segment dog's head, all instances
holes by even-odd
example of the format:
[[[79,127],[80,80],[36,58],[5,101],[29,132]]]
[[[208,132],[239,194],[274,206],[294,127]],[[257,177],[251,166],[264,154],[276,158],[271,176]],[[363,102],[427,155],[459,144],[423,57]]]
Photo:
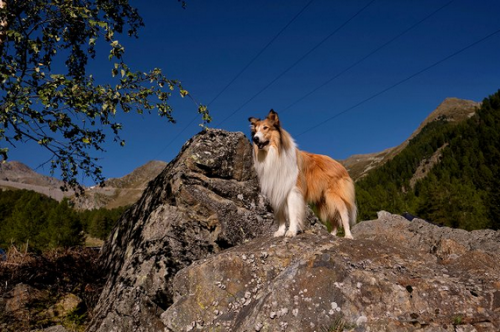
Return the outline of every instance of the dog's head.
[[[278,115],[275,111],[271,109],[266,118],[262,120],[252,117],[248,119],[250,123],[251,133],[253,143],[261,150],[267,150],[269,145],[277,136],[279,137],[280,124]]]

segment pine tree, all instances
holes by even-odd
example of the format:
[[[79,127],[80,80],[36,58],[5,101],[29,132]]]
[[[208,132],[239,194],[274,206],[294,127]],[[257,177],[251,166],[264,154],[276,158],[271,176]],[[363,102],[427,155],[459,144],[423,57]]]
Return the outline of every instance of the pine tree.
[[[473,117],[459,124],[440,120],[429,123],[422,130],[399,155],[381,167],[372,171],[364,178],[357,182],[357,197],[361,218],[372,216],[379,210],[385,209],[394,213],[400,213],[404,210],[423,218],[442,225],[467,229],[500,228],[500,91],[483,101],[482,105]],[[418,181],[412,190],[409,185],[409,180],[413,175],[421,161],[429,158],[442,147],[440,162],[434,165],[426,177]]]
[[[11,215],[5,219],[5,226],[2,228],[4,241],[20,246],[27,244],[31,248],[38,250],[45,248],[47,239],[41,236],[41,232],[46,226],[46,220],[49,209],[58,203],[49,198],[30,191],[24,191],[14,206]]]
[[[54,248],[63,247],[65,248],[80,245],[83,243],[84,238],[82,230],[83,230],[79,217],[75,211],[71,208],[67,199],[65,199],[60,203],[58,204],[56,208],[52,209],[49,214],[47,220],[47,227],[46,229],[48,234],[45,235],[48,240],[48,248]]]

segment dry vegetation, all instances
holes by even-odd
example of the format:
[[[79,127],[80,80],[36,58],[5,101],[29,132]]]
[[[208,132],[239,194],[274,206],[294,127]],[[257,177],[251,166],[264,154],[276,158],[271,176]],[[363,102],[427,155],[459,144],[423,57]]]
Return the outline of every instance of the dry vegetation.
[[[63,325],[70,331],[82,331],[91,318],[92,310],[96,304],[104,283],[104,277],[98,263],[98,251],[86,248],[78,248],[53,250],[41,255],[32,254],[23,249],[12,247],[8,250],[6,257],[0,258],[0,331],[30,331],[58,324]],[[62,307],[67,298],[77,299],[75,307],[65,312]]]

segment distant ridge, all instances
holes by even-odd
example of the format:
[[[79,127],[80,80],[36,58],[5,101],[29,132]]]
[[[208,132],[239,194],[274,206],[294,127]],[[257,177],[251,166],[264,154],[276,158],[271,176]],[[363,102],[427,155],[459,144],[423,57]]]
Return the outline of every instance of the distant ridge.
[[[4,190],[13,189],[21,189],[32,190],[41,193],[59,201],[60,201],[65,197],[69,197],[74,195],[74,191],[63,191],[60,189],[64,184],[64,182],[53,177],[43,175],[36,172],[26,165],[18,161],[9,161],[11,162],[0,163],[0,189]]]
[[[105,187],[93,187],[85,188],[85,196],[75,197],[74,191],[63,191],[59,188],[64,185],[64,182],[53,177],[42,175],[38,173],[23,163],[16,161],[11,161],[0,164],[0,190],[14,190],[21,189],[32,190],[60,201],[65,197],[71,198],[77,209],[113,208],[130,205],[136,202],[141,196],[149,181],[153,180],[162,170],[166,167],[167,163],[162,161],[151,161],[137,168],[130,173],[120,178],[111,178],[105,181]]]
[[[105,181],[105,187],[96,186],[85,189],[85,195],[80,197],[75,197],[73,200],[77,209],[117,208],[118,207],[130,205],[136,202],[141,196],[148,183],[159,175],[168,164],[163,161],[151,161],[137,168],[130,173],[120,178],[111,178]]]
[[[470,118],[481,104],[480,102],[455,98],[446,98],[419,126],[405,141],[398,146],[386,149],[382,151],[368,154],[360,154],[351,156],[344,160],[340,161],[347,169],[352,177],[355,181],[365,176],[371,170],[383,165],[401,152],[408,144],[411,139],[418,135],[423,128],[429,123],[440,119],[444,119],[451,122],[459,122]]]

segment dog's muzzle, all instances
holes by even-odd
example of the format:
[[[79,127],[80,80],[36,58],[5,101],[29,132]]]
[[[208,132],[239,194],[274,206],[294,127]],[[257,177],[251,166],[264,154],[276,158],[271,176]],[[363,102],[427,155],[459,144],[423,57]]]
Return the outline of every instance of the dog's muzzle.
[[[252,141],[253,139],[254,144],[256,144],[257,145],[259,149],[263,149],[265,146],[269,144],[269,141],[261,141],[258,136],[253,136]]]

